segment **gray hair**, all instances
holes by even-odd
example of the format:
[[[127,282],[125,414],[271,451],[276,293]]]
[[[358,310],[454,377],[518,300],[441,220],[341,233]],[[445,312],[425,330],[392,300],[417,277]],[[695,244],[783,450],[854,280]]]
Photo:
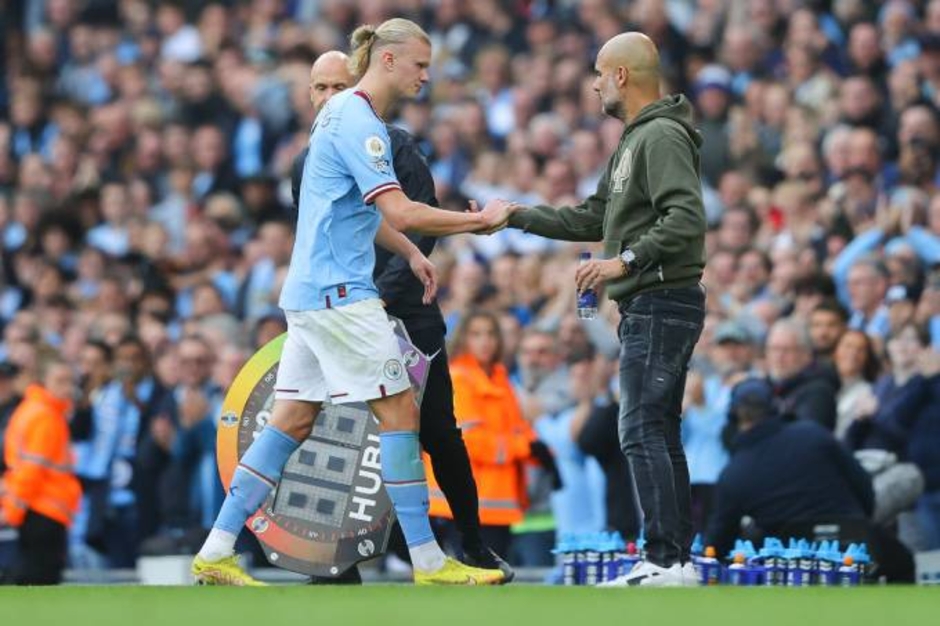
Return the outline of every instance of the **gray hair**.
[[[812,339],[807,326],[805,323],[793,317],[788,317],[776,321],[771,327],[767,337],[776,332],[785,332],[791,334],[797,341],[805,351],[812,353],[813,349]]]

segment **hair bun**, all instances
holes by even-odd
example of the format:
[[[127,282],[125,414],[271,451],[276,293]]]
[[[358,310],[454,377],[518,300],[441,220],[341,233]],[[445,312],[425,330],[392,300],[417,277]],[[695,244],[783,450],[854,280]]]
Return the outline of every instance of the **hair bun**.
[[[354,49],[364,45],[369,45],[376,37],[376,29],[371,25],[362,25],[355,29],[351,38],[351,44]]]

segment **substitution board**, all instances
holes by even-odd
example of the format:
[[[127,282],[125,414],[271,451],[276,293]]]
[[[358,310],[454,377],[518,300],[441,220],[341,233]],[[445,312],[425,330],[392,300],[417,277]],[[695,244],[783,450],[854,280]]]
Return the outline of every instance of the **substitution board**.
[[[376,557],[385,551],[394,519],[394,511],[381,481],[378,422],[365,403],[335,405],[327,403],[318,417],[311,435],[288,460],[279,483],[262,507],[249,518],[246,525],[257,537],[271,565],[300,573],[323,576],[337,576],[360,561]],[[225,398],[217,436],[217,460],[222,481],[227,491],[239,460],[270,418],[274,400],[274,389],[281,352],[286,338],[286,333],[271,341],[254,354],[238,373]],[[391,317],[401,348],[409,378],[420,402],[431,359],[413,346],[401,321]]]

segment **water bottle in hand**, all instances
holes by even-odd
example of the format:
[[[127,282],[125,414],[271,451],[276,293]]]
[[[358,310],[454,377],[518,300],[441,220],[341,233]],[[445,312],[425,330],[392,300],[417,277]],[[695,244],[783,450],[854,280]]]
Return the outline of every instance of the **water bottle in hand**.
[[[577,293],[577,314],[579,319],[591,320],[596,318],[598,302],[596,289],[589,288]],[[583,264],[591,259],[591,252],[581,252],[579,263]]]

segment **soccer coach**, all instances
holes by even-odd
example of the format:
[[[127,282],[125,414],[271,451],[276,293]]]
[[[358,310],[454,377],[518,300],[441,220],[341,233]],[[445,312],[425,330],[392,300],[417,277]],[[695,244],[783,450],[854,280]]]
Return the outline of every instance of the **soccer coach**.
[[[607,284],[607,294],[618,303],[622,318],[618,329],[621,342],[619,435],[621,446],[631,465],[644,518],[647,557],[630,572],[607,585],[679,586],[696,584],[690,557],[692,534],[689,473],[680,437],[681,404],[689,359],[703,327],[705,294],[700,282],[703,270],[706,222],[702,203],[699,158],[700,135],[692,126],[692,109],[685,96],[660,97],[659,55],[654,43],[642,33],[630,32],[612,37],[596,55],[594,90],[599,94],[604,112],[626,123],[616,153],[612,155],[595,194],[577,206],[553,207],[549,206],[517,207],[508,226],[555,239],[604,242],[604,258],[580,266],[575,279],[579,290]]]
[[[414,345],[432,357],[420,410],[420,443],[430,457],[435,476],[454,515],[454,521],[461,533],[465,563],[478,567],[503,570],[505,583],[515,576],[510,566],[484,543],[480,530],[478,494],[467,451],[454,415],[453,389],[444,342],[445,324],[438,303],[425,305],[422,301],[425,288],[410,269],[408,261],[376,245],[374,280],[389,315],[402,320]],[[394,169],[407,198],[438,207],[433,179],[424,157],[412,137],[403,129],[387,124]],[[310,99],[317,113],[333,95],[353,85],[355,80],[348,67],[348,55],[338,51],[330,51],[321,55],[312,66],[310,78]],[[306,147],[295,159],[292,170],[292,193],[295,207],[298,202],[304,163],[308,151]],[[436,245],[436,237],[406,233],[425,256],[429,256]],[[357,584],[360,580],[357,568],[352,568],[334,582]],[[330,582],[324,578],[313,582]]]

